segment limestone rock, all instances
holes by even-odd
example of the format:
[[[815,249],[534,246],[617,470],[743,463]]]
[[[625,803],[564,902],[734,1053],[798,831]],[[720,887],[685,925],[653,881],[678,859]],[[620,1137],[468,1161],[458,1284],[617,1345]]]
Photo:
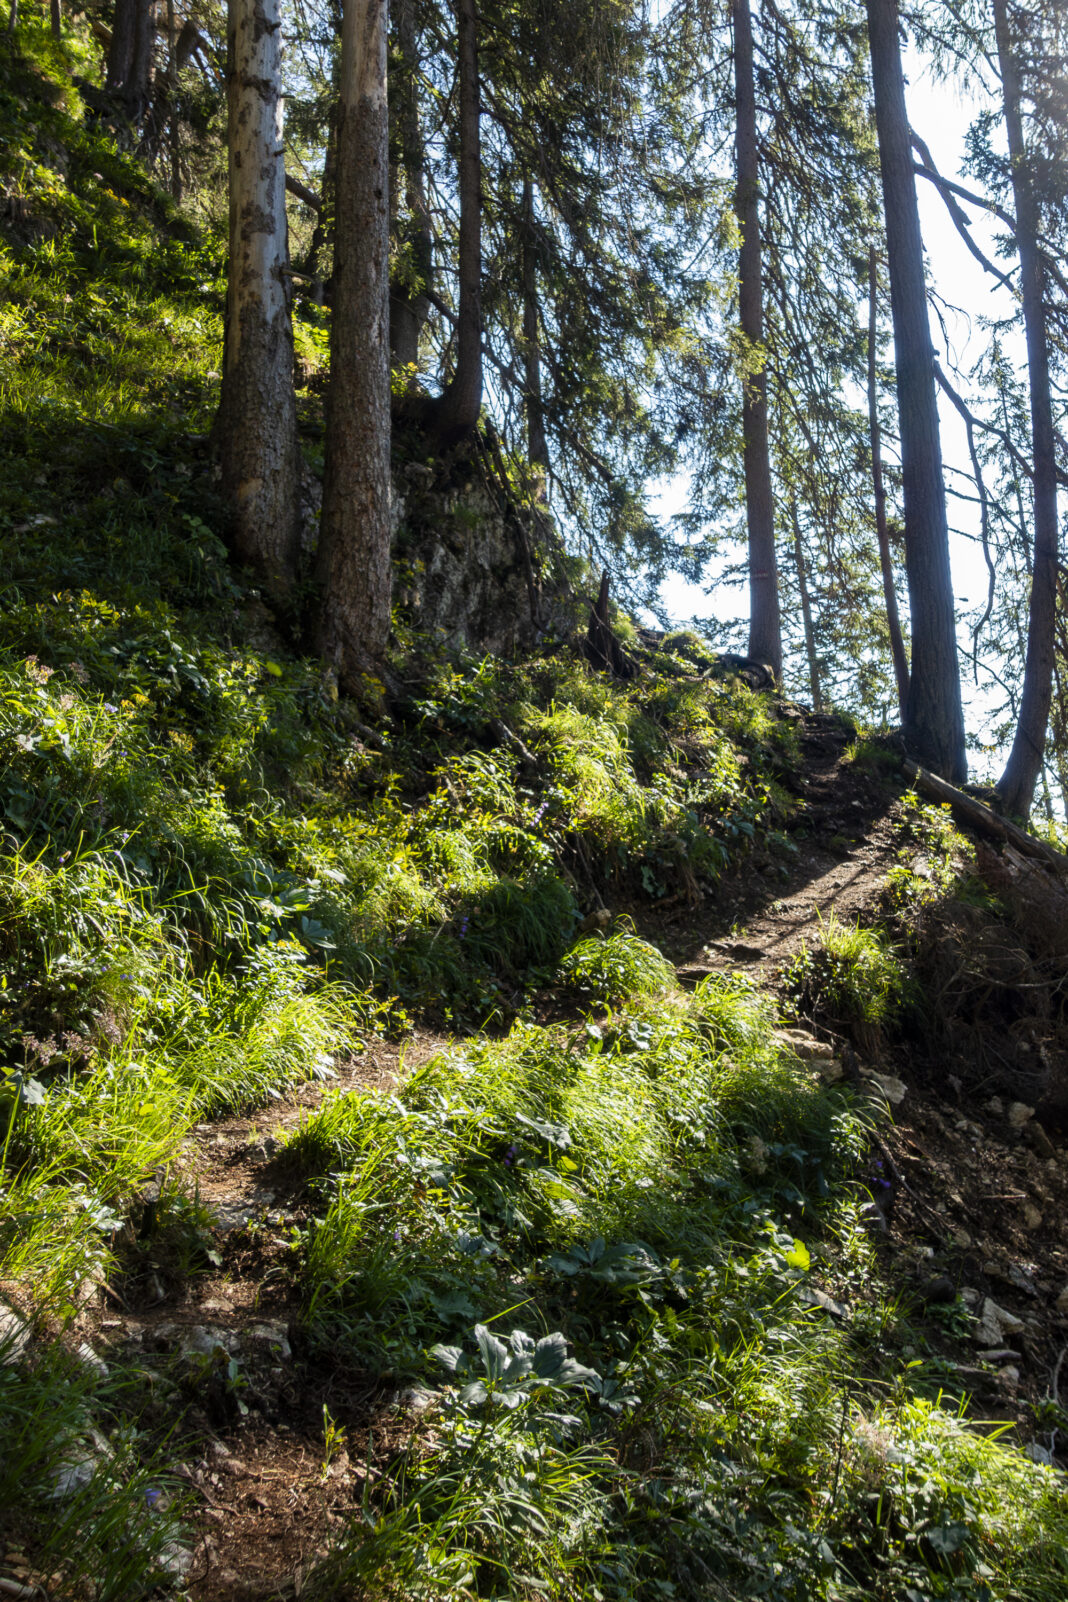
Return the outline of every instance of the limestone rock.
[[[1008,1120],[1011,1127],[1017,1130],[1022,1130],[1027,1123],[1034,1117],[1035,1109],[1021,1102],[1013,1102],[1008,1109]]]
[[[907,1087],[901,1079],[894,1076],[877,1073],[871,1070],[861,1070],[861,1076],[864,1081],[873,1086],[882,1094],[891,1106],[899,1106],[907,1096]]]

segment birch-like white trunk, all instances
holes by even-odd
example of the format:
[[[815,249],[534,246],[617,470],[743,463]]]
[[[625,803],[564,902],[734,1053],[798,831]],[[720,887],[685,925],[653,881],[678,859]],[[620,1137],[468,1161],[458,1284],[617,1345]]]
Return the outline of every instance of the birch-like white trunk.
[[[387,642],[390,619],[390,471],[391,425],[390,388],[389,221],[386,0],[344,0],[340,101],[338,114],[333,297],[324,487],[318,567],[323,599],[317,639],[324,658],[336,669],[341,687],[365,699],[376,695],[374,685]]]
[[[223,386],[217,430],[225,491],[232,507],[235,554],[257,568],[274,597],[284,596],[295,574],[299,542],[299,452],[293,372],[293,345],[287,253],[279,0],[228,0],[229,231],[230,256]]]

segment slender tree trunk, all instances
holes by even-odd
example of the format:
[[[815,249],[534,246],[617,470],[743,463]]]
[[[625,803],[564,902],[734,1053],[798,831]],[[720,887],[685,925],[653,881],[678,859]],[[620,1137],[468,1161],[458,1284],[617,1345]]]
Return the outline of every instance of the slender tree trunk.
[[[261,572],[268,590],[278,599],[286,594],[295,575],[299,543],[299,449],[293,376],[293,343],[289,294],[282,131],[280,0],[228,0],[229,235],[230,256],[223,385],[217,428],[224,489],[232,508],[235,552]]]
[[[61,0],[50,0],[50,26],[52,35],[57,39],[61,38],[62,32],[62,7]]]
[[[967,773],[933,350],[928,319],[922,245],[899,41],[897,0],[867,0],[874,94],[885,214],[895,344],[903,478],[907,574],[912,625],[912,666],[903,732],[909,749],[923,762],[954,784],[963,783]]]
[[[407,216],[399,232],[405,255],[404,281],[392,287],[390,334],[393,367],[397,369],[418,369],[420,338],[429,313],[427,291],[431,285],[433,266],[433,232],[426,192],[425,151],[417,86],[419,59],[413,0],[400,0],[396,8],[396,33],[401,69],[389,90],[395,107],[404,177],[404,200]]]
[[[338,674],[339,686],[366,699],[385,651],[390,623],[390,446],[388,118],[386,0],[345,0],[338,118],[333,311],[324,490],[318,568],[323,602],[317,641],[321,652]]]
[[[763,354],[763,283],[759,201],[760,197],[752,27],[749,0],[733,0],[736,113],[736,211],[742,233],[739,267],[740,322],[749,354],[759,362],[759,369],[745,374],[742,410],[743,449],[749,556],[750,598],[749,657],[769,664],[777,680],[782,674],[781,626],[768,437],[766,371]]]
[[[1026,818],[1030,811],[1035,785],[1042,766],[1051,703],[1054,661],[1058,544],[1058,512],[1054,422],[1052,414],[1044,292],[1044,269],[1038,245],[1040,219],[1029,166],[1022,120],[1020,75],[1013,48],[1006,0],[992,0],[1014,197],[1029,380],[1033,457],[1034,549],[1023,687],[1015,738],[997,790],[1007,812]]]
[[[481,196],[480,97],[476,0],[457,0],[459,91],[459,295],[456,368],[434,411],[436,432],[447,442],[456,442],[477,425],[481,404],[483,377],[481,342]]]
[[[129,81],[133,57],[139,0],[116,0],[106,72],[106,87],[108,91],[117,94],[124,94]]]
[[[903,723],[907,714],[909,679],[908,661],[901,627],[893,569],[886,511],[886,494],[883,472],[877,382],[877,252],[872,245],[869,256],[868,398],[875,518],[890,645],[897,687],[900,713]]]
[[[823,703],[818,658],[816,648],[810,595],[808,585],[796,500],[791,500],[791,509],[795,562],[802,612],[806,653],[809,669],[810,687],[813,709],[817,714],[823,711]]]
[[[167,78],[168,126],[170,168],[170,189],[172,198],[179,203],[182,197],[182,185],[180,163],[180,137],[177,101],[178,81],[178,67],[177,56],[178,34],[175,15],[174,0],[167,0],[168,57]]]
[[[151,102],[152,73],[157,31],[156,0],[137,0],[134,37],[129,79],[125,91],[125,98],[133,121],[141,122]]]
[[[540,486],[538,498],[544,500],[549,464],[544,422],[537,272],[537,234],[532,180],[526,178],[523,185],[522,213],[523,217],[522,267],[524,390],[529,465]]]
[[[11,0],[7,28],[8,35],[12,35],[16,32],[18,21],[18,0]]]

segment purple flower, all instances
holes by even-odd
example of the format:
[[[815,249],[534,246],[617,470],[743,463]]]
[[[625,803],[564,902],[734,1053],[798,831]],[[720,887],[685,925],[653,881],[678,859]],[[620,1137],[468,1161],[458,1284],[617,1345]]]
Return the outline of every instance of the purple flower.
[[[457,938],[461,940],[465,938],[467,931],[469,922],[469,918],[467,914],[462,917],[458,933]]]
[[[151,1508],[155,1506],[159,1499],[161,1494],[160,1490],[153,1488],[146,1488],[145,1493],[146,1504]]]
[[[104,710],[110,713],[117,713],[118,708],[114,703],[108,702],[103,703]]]
[[[548,809],[549,803],[547,799],[540,806],[533,820],[534,825],[538,824]]]

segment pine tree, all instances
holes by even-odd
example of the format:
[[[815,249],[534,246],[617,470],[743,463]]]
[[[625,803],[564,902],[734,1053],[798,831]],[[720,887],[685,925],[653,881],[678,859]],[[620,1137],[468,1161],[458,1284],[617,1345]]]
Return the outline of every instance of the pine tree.
[[[324,658],[336,670],[340,687],[367,698],[369,681],[381,668],[390,622],[390,496],[389,230],[386,0],[345,0],[337,132],[333,314],[323,502],[318,560],[321,602],[317,641]]]
[[[236,554],[259,570],[269,592],[279,599],[288,593],[296,571],[299,540],[299,447],[297,435],[282,146],[281,35],[277,0],[230,0],[228,22],[229,275],[222,393],[216,427],[224,489],[231,507]]]

